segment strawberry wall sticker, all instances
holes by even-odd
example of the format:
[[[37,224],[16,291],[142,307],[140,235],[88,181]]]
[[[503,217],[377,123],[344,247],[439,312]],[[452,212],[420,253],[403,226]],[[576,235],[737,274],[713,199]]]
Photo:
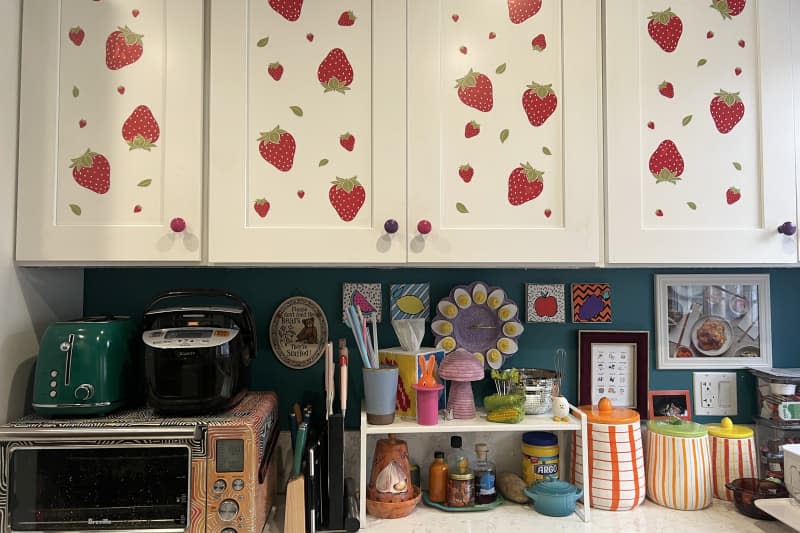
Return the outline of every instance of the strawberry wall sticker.
[[[390,286],[390,320],[422,319],[427,320],[430,318],[430,289],[428,283],[410,283],[406,284],[396,284]]]
[[[541,284],[527,283],[526,288],[526,321],[530,323],[565,323],[565,288],[563,284]]]
[[[741,196],[741,193],[739,189],[731,185],[725,192],[726,202],[729,206],[733,204],[740,200]]]
[[[575,323],[607,323],[611,322],[612,315],[611,310],[611,292],[610,285],[605,283],[576,283],[571,285],[572,297],[572,321]]]
[[[461,102],[470,107],[486,113],[491,110],[493,106],[493,90],[492,83],[489,77],[479,72],[475,72],[471,68],[468,73],[463,77],[456,80],[457,95]]]
[[[712,0],[712,3],[710,7],[718,11],[724,20],[731,20],[731,18],[740,14],[744,9],[746,5],[746,0]]]
[[[354,77],[353,69],[344,51],[338,47],[330,50],[318,67],[317,78],[324,88],[326,93],[333,91],[343,94],[349,89]]]
[[[103,194],[107,193],[110,187],[110,163],[104,155],[94,152],[88,147],[85,153],[71,160],[72,175],[76,182],[81,186],[98,194]]]
[[[68,35],[69,38],[75,46],[80,46],[85,38],[85,31],[79,26],[70,28]]]
[[[87,124],[87,121],[84,119],[80,119],[78,123],[80,129],[84,128]]]
[[[474,170],[469,163],[464,163],[466,164],[460,166],[458,170],[458,176],[462,179],[464,183],[469,183],[472,179],[474,174]]]
[[[132,8],[131,14],[134,18],[138,17],[140,13],[140,10],[135,8],[133,10]]]
[[[663,96],[670,99],[674,97],[674,87],[672,83],[665,80],[658,85],[658,92]]]
[[[553,114],[556,109],[558,101],[557,97],[552,88],[552,84],[542,85],[533,81],[522,94],[522,106],[531,125],[536,127],[540,126]]]
[[[125,86],[119,85],[116,90],[120,95],[124,95],[126,90]]]
[[[133,213],[137,214],[141,212],[142,212],[142,207],[140,204],[136,204],[133,208]]]
[[[266,198],[260,198],[255,201],[253,205],[255,210],[259,217],[265,218],[268,213],[271,206],[269,202]]]
[[[465,46],[463,45],[459,47],[459,52],[464,55],[466,55],[468,52],[468,48]]]
[[[347,132],[339,136],[339,142],[342,147],[349,152],[353,151],[356,139],[355,136],[348,132]]]
[[[129,146],[129,150],[142,149],[149,151],[156,146],[155,141],[159,139],[160,131],[159,126],[148,106],[144,105],[138,105],[132,112],[122,126],[122,136]]]
[[[523,164],[513,169],[508,178],[507,195],[509,203],[515,206],[523,204],[536,198],[540,195],[543,190],[543,176],[544,172],[536,169],[528,162]]]
[[[533,38],[531,44],[532,50],[535,51],[540,52],[545,50],[547,46],[546,38],[544,34],[539,34]]]
[[[348,27],[353,26],[357,18],[352,11],[344,11],[339,17],[337,23],[339,26]]]
[[[712,99],[709,106],[711,115],[717,129],[721,133],[725,134],[731,131],[737,125],[744,115],[745,107],[740,97],[738,92],[734,93],[727,92],[721,89]]]
[[[259,152],[263,159],[272,165],[277,169],[284,172],[288,171],[292,168],[296,146],[294,137],[288,132],[282,129],[277,125],[274,129],[267,132],[261,132],[258,141]]]
[[[674,51],[677,47],[683,31],[683,24],[681,19],[669,9],[659,12],[653,11],[648,18],[649,21],[647,25],[648,32],[653,41],[664,51],[670,53]]]
[[[459,21],[460,17],[458,14],[452,14],[451,17],[452,21],[457,23]]]
[[[280,80],[284,72],[284,68],[280,62],[273,62],[268,65],[267,71],[270,77],[271,77],[276,81]]]
[[[515,24],[521,24],[538,13],[542,5],[542,0],[507,0],[508,15],[511,22]]]
[[[552,210],[548,208],[546,208],[543,212],[543,213],[546,218],[550,218],[552,214]]]
[[[301,14],[303,4],[303,0],[269,0],[268,5],[277,13],[287,20],[293,22],[298,20]]]
[[[382,284],[378,283],[355,283],[345,282],[342,286],[342,291],[343,323],[345,320],[345,311],[349,306],[354,305],[366,316],[375,314],[378,322],[381,322],[382,308]]]
[[[336,177],[329,190],[329,199],[330,203],[341,219],[346,222],[352,221],[356,216],[363,205],[366,197],[365,190],[358,180],[356,176],[349,178],[344,178]]]
[[[134,32],[127,26],[123,26],[110,33],[106,41],[106,65],[109,70],[118,70],[137,61],[142,56],[143,50],[142,35]]]
[[[671,140],[663,140],[649,158],[649,169],[657,183],[666,182],[676,184],[680,177],[684,171],[684,161],[675,143]]]
[[[477,136],[480,132],[480,124],[474,121],[469,121],[465,126],[464,134],[466,138],[471,138]]]

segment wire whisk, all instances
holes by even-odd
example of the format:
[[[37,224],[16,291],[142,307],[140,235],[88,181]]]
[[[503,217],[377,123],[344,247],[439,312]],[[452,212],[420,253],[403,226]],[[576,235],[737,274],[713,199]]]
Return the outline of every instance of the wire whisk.
[[[553,389],[553,397],[557,397],[561,395],[560,391],[562,382],[566,369],[566,350],[560,347],[555,350],[554,361],[554,369],[556,374],[555,379],[555,383]]]

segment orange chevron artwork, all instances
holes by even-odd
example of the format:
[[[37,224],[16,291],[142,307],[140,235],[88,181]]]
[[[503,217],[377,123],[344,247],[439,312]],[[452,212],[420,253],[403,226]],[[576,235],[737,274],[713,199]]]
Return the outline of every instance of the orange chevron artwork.
[[[610,285],[606,283],[576,283],[571,285],[572,299],[572,319],[573,323],[610,323],[612,320],[611,303],[611,292]]]

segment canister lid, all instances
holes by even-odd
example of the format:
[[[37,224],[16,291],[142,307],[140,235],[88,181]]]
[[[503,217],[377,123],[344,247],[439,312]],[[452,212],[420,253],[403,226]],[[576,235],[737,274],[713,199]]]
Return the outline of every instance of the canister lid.
[[[621,407],[614,407],[611,401],[606,397],[602,397],[597,406],[591,405],[580,406],[580,408],[587,416],[588,422],[602,424],[624,424],[638,422],[640,419],[639,413],[632,409]]]
[[[690,438],[706,436],[708,432],[706,426],[695,422],[672,418],[674,419],[654,420],[649,420],[647,426],[649,431],[656,433],[675,437]]]
[[[558,444],[558,440],[555,434],[549,432],[537,431],[523,433],[522,439],[524,444],[535,446],[550,446]]]
[[[474,480],[474,474],[472,470],[468,469],[463,470],[459,469],[449,473],[449,478],[455,480],[459,481]]]
[[[707,428],[709,435],[716,437],[738,439],[749,438],[753,436],[753,430],[743,425],[735,425],[729,417],[724,417],[719,424],[707,424]]]
[[[549,478],[545,478],[545,479],[528,487],[528,491],[535,494],[550,495],[562,495],[575,494],[577,490],[576,486],[565,481]]]

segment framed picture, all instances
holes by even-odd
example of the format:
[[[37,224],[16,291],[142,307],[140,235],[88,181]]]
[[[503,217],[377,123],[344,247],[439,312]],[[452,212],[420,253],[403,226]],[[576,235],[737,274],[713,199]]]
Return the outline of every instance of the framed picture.
[[[735,275],[655,275],[657,358],[659,369],[727,369],[772,366],[769,291],[769,276],[765,274],[743,274]]]
[[[660,390],[658,391],[649,391],[648,396],[648,419],[666,419],[676,417],[685,420],[691,420],[691,404],[689,390]]]
[[[607,397],[615,407],[625,407],[637,410],[643,419],[647,414],[648,362],[649,331],[592,331],[580,330],[578,334],[579,357],[578,366],[578,388],[580,405],[597,405],[601,397]]]

